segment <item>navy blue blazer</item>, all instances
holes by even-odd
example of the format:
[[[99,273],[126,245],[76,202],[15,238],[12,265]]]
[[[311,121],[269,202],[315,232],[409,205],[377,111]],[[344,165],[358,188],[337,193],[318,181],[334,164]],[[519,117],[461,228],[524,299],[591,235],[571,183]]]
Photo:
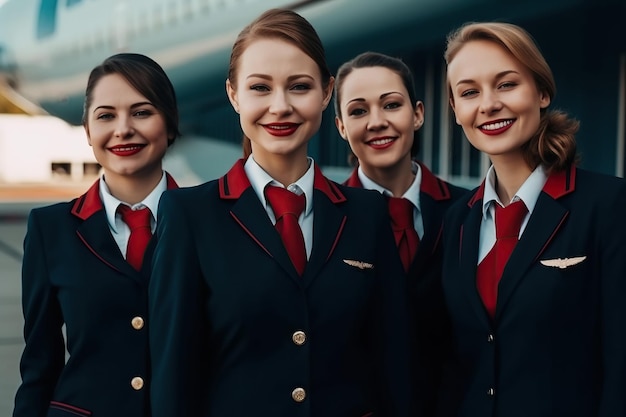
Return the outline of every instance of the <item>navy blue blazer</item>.
[[[243,160],[239,160],[224,177],[199,186],[166,192],[161,199],[150,291],[150,343],[153,360],[152,407],[154,417],[190,416],[205,417],[315,417],[408,416],[411,391],[406,292],[400,263],[392,262],[393,238],[381,193],[344,187],[325,178],[316,166],[313,207],[314,216],[312,253],[302,277],[297,274],[277,233],[245,173]]]
[[[444,214],[453,203],[468,193],[469,190],[450,184],[437,177],[421,162],[416,161],[420,166],[422,177],[420,188],[420,207],[424,228],[424,234],[421,238],[417,252],[407,274],[407,282],[409,290],[409,303],[413,325],[416,331],[416,379],[417,383],[415,397],[419,397],[423,415],[430,416],[434,413],[441,375],[442,357],[443,350],[448,343],[450,325],[444,305],[441,281],[442,257],[442,247],[441,243]],[[344,184],[349,186],[363,188],[356,168]]]
[[[626,230],[626,182],[622,179],[573,168],[550,175],[539,197],[527,225],[504,270],[499,286],[495,318],[491,319],[484,308],[476,287],[476,274],[484,183],[467,198],[461,200],[448,211],[444,224],[444,258],[443,283],[447,306],[452,319],[454,335],[450,360],[445,372],[440,415],[460,417],[488,416],[499,417],[626,417]]]
[[[126,262],[111,234],[99,192],[99,180],[83,195],[73,201],[31,210],[25,239],[22,278],[22,299],[25,322],[24,333],[26,345],[20,363],[22,382],[15,396],[14,417],[149,416],[149,366],[147,320],[147,295],[151,245],[147,250],[142,271],[137,271]],[[177,188],[175,181],[168,175],[168,188]],[[69,354],[66,364],[65,343]],[[65,324],[66,339],[61,332]]]

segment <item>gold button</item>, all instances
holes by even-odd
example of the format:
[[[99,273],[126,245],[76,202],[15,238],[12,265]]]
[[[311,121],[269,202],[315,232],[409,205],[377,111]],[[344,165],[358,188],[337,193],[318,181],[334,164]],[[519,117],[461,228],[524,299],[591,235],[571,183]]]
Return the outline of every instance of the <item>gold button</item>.
[[[494,341],[494,336],[491,334],[489,334],[487,338],[487,341],[490,343]]]
[[[142,389],[144,385],[144,380],[140,377],[133,377],[131,381],[131,386],[137,391]]]
[[[487,391],[487,395],[490,396],[494,396],[495,392],[493,388],[489,388]]]
[[[306,334],[302,331],[297,331],[292,335],[292,339],[295,344],[299,346],[304,344],[306,341]]]
[[[137,330],[139,330],[143,328],[144,326],[144,320],[142,317],[136,316],[138,317],[134,317],[131,321],[132,327]]]
[[[297,402],[303,402],[306,397],[306,393],[304,389],[299,387],[292,391],[292,399]]]

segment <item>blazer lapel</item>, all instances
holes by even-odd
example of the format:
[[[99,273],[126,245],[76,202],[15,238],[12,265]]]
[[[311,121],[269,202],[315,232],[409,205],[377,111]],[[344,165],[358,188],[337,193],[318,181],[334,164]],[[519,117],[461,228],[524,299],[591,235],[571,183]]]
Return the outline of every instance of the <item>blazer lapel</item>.
[[[94,255],[101,261],[113,269],[119,272],[127,275],[139,281],[142,279],[141,274],[133,268],[126,262],[110,232],[102,202],[99,193],[99,181],[96,181],[85,194],[78,198],[74,204],[72,210],[73,215],[83,220],[83,221],[78,227],[76,232],[79,238]]]
[[[422,179],[420,189],[420,207],[423,225],[424,225],[424,234],[420,242],[411,270],[415,267],[426,262],[428,258],[434,254],[440,241],[442,234],[444,207],[450,199],[451,195],[446,183],[437,177],[425,166],[418,162],[422,173]]]
[[[575,166],[568,170],[553,174],[549,177],[538,199],[525,230],[517,244],[504,270],[499,284],[496,311],[496,318],[501,314],[512,294],[523,278],[528,268],[535,263],[563,225],[569,213],[568,209],[558,202],[559,198],[574,191],[575,187]]]
[[[219,179],[220,197],[227,200],[235,200],[231,209],[231,214],[234,219],[253,240],[288,273],[291,278],[301,285],[302,279],[293,265],[278,233],[271,222],[263,206],[251,185],[244,169],[245,160],[239,159],[228,173]]]
[[[346,220],[345,214],[328,197],[325,193],[315,188],[314,193],[314,218],[313,239],[315,243],[305,270],[305,285],[308,285],[332,255],[333,252],[342,233]]]
[[[460,284],[463,287],[459,290],[468,296],[469,302],[472,306],[474,311],[480,319],[485,325],[489,326],[489,318],[486,312],[476,286],[476,275],[478,254],[480,233],[480,227],[482,220],[482,205],[484,186],[481,186],[469,203],[469,210],[460,230],[459,243],[460,241],[459,254],[459,276],[462,277]]]

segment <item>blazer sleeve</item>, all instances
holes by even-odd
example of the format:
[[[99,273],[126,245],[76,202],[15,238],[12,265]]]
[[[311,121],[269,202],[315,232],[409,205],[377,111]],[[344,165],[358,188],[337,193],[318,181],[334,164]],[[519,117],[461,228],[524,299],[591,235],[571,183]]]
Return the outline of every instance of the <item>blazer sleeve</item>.
[[[626,182],[620,180],[618,190],[602,198],[607,198],[606,213],[601,215],[602,226],[599,239],[602,245],[599,263],[601,286],[601,315],[603,370],[604,381],[603,382],[599,417],[605,417],[626,416],[626,274]]]
[[[47,257],[42,230],[39,224],[38,212],[34,209],[29,216],[26,236],[24,242],[24,252],[22,268],[22,303],[24,318],[24,329],[25,347],[21,358],[20,367],[22,381],[16,393],[15,402],[14,417],[39,417],[46,414],[58,379],[65,362],[65,348],[62,330],[63,322],[62,314],[55,290],[49,278]]]
[[[207,375],[202,373],[202,364],[206,362],[207,351],[203,349],[203,336],[208,333],[203,323],[203,314],[204,292],[192,226],[189,222],[189,215],[184,211],[183,206],[170,191],[166,191],[160,199],[156,237],[156,244],[153,256],[152,274],[149,286],[149,334],[152,368],[151,397],[152,417],[191,416],[202,415],[200,401],[203,396],[202,387],[206,385]]]

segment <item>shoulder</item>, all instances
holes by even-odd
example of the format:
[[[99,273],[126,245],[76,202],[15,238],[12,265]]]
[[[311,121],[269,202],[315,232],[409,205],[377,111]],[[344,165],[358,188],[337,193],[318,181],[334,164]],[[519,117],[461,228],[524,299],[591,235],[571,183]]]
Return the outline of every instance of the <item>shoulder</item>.
[[[198,185],[165,190],[161,197],[161,202],[166,201],[177,201],[181,203],[197,202],[199,198],[208,198],[219,191],[218,180],[212,180]]]
[[[34,219],[34,218],[41,219],[57,219],[63,217],[67,217],[71,216],[71,210],[78,198],[77,198],[70,201],[57,203],[46,206],[34,208],[30,211],[29,218]]]

